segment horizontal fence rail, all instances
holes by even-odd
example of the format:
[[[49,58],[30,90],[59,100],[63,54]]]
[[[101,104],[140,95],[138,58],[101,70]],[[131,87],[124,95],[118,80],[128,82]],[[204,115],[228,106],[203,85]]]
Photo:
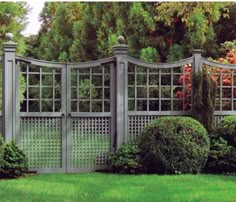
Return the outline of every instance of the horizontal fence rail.
[[[43,67],[60,68],[65,68],[65,66],[68,66],[72,68],[86,68],[97,67],[107,63],[110,63],[115,61],[115,57],[111,57],[98,60],[94,61],[87,62],[75,63],[55,62],[47,61],[43,60],[39,60],[31,58],[19,56],[16,56],[16,61],[19,62],[17,61],[23,62],[29,64],[35,65]]]
[[[128,62],[132,63],[136,65],[141,66],[148,68],[152,68],[163,69],[173,68],[185,65],[185,64],[189,64],[192,63],[193,59],[193,57],[191,57],[178,61],[177,61],[173,63],[152,63],[143,61],[129,56],[127,58]]]
[[[217,62],[211,61],[203,57],[202,56],[201,61],[202,63],[210,66],[219,68],[228,69],[236,69],[236,65],[232,64],[222,64]]]

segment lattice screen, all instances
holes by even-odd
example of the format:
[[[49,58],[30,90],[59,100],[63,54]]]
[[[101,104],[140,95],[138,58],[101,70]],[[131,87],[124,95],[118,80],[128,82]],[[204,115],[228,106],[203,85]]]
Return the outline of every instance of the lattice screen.
[[[72,164],[75,169],[79,167],[83,168],[88,167],[105,166],[107,162],[107,156],[111,146],[111,135],[110,137],[111,131],[110,126],[111,122],[110,118],[104,117],[97,118],[72,118]]]
[[[187,111],[191,109],[191,98],[188,93],[188,88],[186,81],[190,79],[190,72],[187,72],[185,68],[181,66],[176,68],[160,69],[148,68],[135,65],[129,62],[128,71],[128,101],[129,111]]]
[[[153,116],[145,115],[143,116],[129,116],[129,132],[128,141],[131,142],[136,140],[136,139],[141,133],[145,127],[147,125],[152,121],[157,118],[162,117],[160,116]]]
[[[24,63],[20,64],[21,73],[24,78],[26,84],[25,89],[25,94],[22,102],[21,103],[21,112],[57,112],[61,110],[61,69],[56,68],[52,68],[42,67]]]
[[[71,111],[74,112],[110,112],[110,76],[111,68],[110,63],[106,65],[98,66],[99,67],[88,68],[72,69],[71,72]]]
[[[20,129],[21,129],[19,145],[20,147],[25,153],[28,159],[28,164],[30,168],[62,168],[62,148],[61,125],[61,118],[42,118],[36,117],[38,118],[23,117],[25,118],[21,118],[20,125]]]
[[[212,79],[216,82],[217,86],[216,104],[215,109],[217,111],[235,111],[236,109],[236,71],[233,69],[225,69],[213,67],[211,67],[207,65],[203,65],[203,68],[207,68],[207,70]]]

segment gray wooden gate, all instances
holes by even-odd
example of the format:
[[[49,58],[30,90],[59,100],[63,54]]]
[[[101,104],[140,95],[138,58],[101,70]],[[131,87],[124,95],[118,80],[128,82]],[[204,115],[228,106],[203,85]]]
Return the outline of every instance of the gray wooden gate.
[[[10,37],[8,42],[3,44],[3,127],[2,131],[6,141],[14,140],[23,150],[28,158],[29,169],[40,172],[86,172],[106,168],[108,153],[119,147],[123,143],[127,134],[124,122],[127,113],[125,92],[125,71],[127,68],[127,62],[125,62],[128,50],[128,46],[123,44],[119,44],[113,47],[114,52],[114,56],[112,57],[90,62],[79,63],[75,64],[71,63],[63,63],[51,62],[16,56],[16,50],[17,44],[12,41],[12,37]],[[23,98],[20,98],[20,93],[21,88],[25,92]],[[22,81],[26,81],[22,86]]]
[[[17,73],[16,77],[20,78],[19,69],[26,83],[25,95],[20,105],[20,109],[17,114],[19,117],[19,133],[16,137],[16,141],[26,154],[28,159],[30,169],[42,172],[83,172],[106,168],[108,154],[112,149],[112,144],[114,137],[114,117],[112,117],[115,102],[111,102],[114,98],[114,85],[111,84],[115,82],[114,75],[114,57],[88,63],[72,64],[52,63],[35,60],[17,56],[17,61],[16,65]],[[19,96],[17,96],[16,103],[20,103]]]

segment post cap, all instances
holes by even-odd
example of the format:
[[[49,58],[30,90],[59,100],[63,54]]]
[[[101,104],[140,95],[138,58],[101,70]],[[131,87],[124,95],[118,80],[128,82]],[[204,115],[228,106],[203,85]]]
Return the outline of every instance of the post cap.
[[[13,35],[13,34],[9,32],[7,33],[6,34],[6,38],[8,41],[12,41],[14,36]]]
[[[16,52],[17,45],[18,44],[13,41],[13,37],[14,37],[12,33],[8,32],[10,33],[6,33],[5,38],[6,36],[7,41],[2,44],[3,50],[5,52]]]
[[[125,44],[126,42],[124,36],[118,36],[117,40],[118,44]]]
[[[203,49],[195,49],[191,51],[193,52],[191,53],[196,54],[201,54],[205,52]]]
[[[128,50],[129,46],[125,43],[125,38],[123,36],[119,36],[117,39],[117,44],[112,47],[113,53],[113,54],[117,55],[118,53],[119,55],[122,54],[120,55],[128,54]]]

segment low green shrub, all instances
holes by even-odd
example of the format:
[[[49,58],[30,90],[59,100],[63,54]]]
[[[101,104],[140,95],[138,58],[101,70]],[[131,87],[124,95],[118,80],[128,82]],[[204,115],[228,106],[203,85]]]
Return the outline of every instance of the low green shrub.
[[[229,145],[227,141],[217,135],[210,135],[211,139],[211,143],[210,150],[207,162],[205,168],[205,172],[210,173],[236,173],[236,149],[230,145]]]
[[[140,163],[139,153],[139,149],[133,144],[123,144],[118,150],[117,152],[113,153],[109,156],[109,162],[114,172],[123,173],[138,173],[142,172],[142,166]]]
[[[217,126],[216,131],[217,135],[221,136],[221,137],[227,141],[229,145],[236,147],[236,117],[235,115],[233,116],[228,116],[224,117]]]
[[[14,178],[23,174],[27,171],[28,167],[27,166],[27,160],[25,155],[21,149],[20,150],[13,141],[12,141],[4,145],[3,160],[3,162],[1,168],[0,177],[10,178]]]
[[[209,150],[210,145],[210,141],[206,129],[200,123],[192,118],[188,117],[162,117],[155,120],[148,125],[140,136],[138,142],[138,146],[141,151],[141,159],[146,171],[152,173],[161,173],[159,174],[168,173],[199,173],[204,166],[206,162]]]

